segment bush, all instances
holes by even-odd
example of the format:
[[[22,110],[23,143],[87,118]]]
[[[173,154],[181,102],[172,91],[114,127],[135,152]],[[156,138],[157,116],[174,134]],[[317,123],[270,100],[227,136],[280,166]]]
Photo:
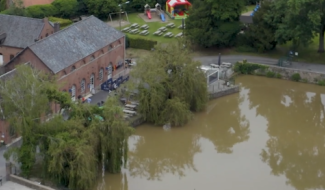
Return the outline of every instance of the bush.
[[[59,23],[60,25],[60,27],[61,29],[66,27],[72,24],[73,23],[72,21],[68,19],[64,19],[55,17],[49,17],[49,21]]]
[[[276,78],[281,79],[282,77],[282,75],[278,73],[276,74]]]
[[[69,17],[75,16],[76,13],[78,9],[78,4],[77,0],[56,0],[52,2],[52,4],[58,11],[58,12],[57,16],[67,18],[71,18]]]
[[[240,52],[256,52],[256,51],[253,47],[242,45],[237,47],[236,46],[235,51]]]
[[[316,83],[321,86],[325,86],[325,80],[320,80]]]
[[[262,73],[265,69],[269,68],[267,66],[253,63],[249,63],[245,60],[242,62],[237,62],[234,67],[234,71],[237,72],[238,72],[242,74],[253,74],[254,71],[258,69],[260,69]]]
[[[6,8],[6,0],[0,0],[0,12],[5,10]]]
[[[47,4],[45,5],[36,5],[30,6],[26,8],[27,13],[30,17],[37,18],[42,18],[56,15],[58,14],[58,10],[52,5],[51,4]]]
[[[132,38],[128,36],[129,46],[131,48],[140,49],[151,50],[156,44],[157,46],[157,41],[149,40],[150,39],[138,38]]]
[[[276,76],[275,72],[269,71],[266,73],[266,76],[270,78],[274,78]]]
[[[301,77],[299,73],[296,73],[291,76],[291,80],[296,81],[297,81],[297,82],[301,80]]]

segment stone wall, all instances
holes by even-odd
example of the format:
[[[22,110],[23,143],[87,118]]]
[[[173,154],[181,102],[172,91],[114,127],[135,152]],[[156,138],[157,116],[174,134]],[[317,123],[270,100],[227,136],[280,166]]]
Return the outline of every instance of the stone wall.
[[[10,181],[14,182],[19,184],[30,188],[36,190],[55,190],[55,189],[45,186],[42,185],[32,181],[19,177],[15,175],[11,174],[9,180],[10,178]]]
[[[209,98],[210,100],[213,99],[219,98],[224,96],[236,93],[240,92],[239,91],[239,86],[237,85],[230,87],[223,90],[217,91],[218,92],[209,93]]]
[[[325,74],[323,73],[314,72],[310,71],[303,70],[290,68],[285,67],[271,66],[267,66],[269,67],[266,72],[269,71],[273,72],[277,74],[280,74],[282,79],[291,80],[291,76],[296,73],[299,73],[300,76],[302,81],[309,83],[317,83],[317,81],[325,80]],[[258,70],[257,72],[259,72]]]

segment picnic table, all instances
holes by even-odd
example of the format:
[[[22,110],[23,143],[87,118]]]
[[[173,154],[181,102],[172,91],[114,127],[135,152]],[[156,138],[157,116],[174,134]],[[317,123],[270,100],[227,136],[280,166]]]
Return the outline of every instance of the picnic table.
[[[158,31],[162,31],[163,32],[167,31],[167,28],[166,27],[162,27],[158,29]]]
[[[163,32],[158,30],[159,31],[157,31],[152,34],[159,36],[160,36],[164,33]]]
[[[139,24],[135,23],[130,26],[132,28],[138,28],[139,26]]]
[[[125,109],[122,111],[127,114],[134,115],[136,115],[137,112],[135,111],[133,111]]]
[[[170,32],[168,32],[163,36],[168,37],[173,37],[174,35]]]
[[[182,31],[180,34],[179,32],[176,36],[175,34],[175,37],[182,37],[183,35]]]
[[[144,29],[148,29],[150,27],[146,24],[144,25],[143,25],[139,28]]]
[[[129,32],[133,34],[139,33],[139,30],[138,29],[134,29]]]
[[[174,28],[175,26],[175,24],[174,23],[170,23],[165,26],[169,28]]]
[[[140,32],[140,35],[148,35],[149,34],[148,30],[142,30],[144,31]]]
[[[132,28],[129,27],[125,27],[127,28],[122,29],[122,32],[127,32]]]
[[[126,104],[125,107],[135,109],[137,106],[138,105]]]
[[[185,30],[185,23],[183,26],[182,24],[177,28],[182,29],[184,28]]]

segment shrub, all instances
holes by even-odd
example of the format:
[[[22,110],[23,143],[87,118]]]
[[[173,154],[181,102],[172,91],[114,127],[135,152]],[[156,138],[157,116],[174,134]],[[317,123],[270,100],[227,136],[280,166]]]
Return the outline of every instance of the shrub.
[[[240,52],[256,52],[256,51],[253,47],[242,45],[237,47],[236,46],[235,51]]]
[[[78,9],[78,1],[76,0],[56,0],[52,2],[52,5],[58,10],[57,14],[58,12],[57,16],[67,18],[71,17],[75,15]]]
[[[279,73],[277,73],[276,76],[276,78],[281,79],[282,77],[283,76]]]
[[[267,66],[253,63],[249,63],[245,60],[242,62],[237,62],[234,67],[234,71],[237,72],[241,73],[242,74],[254,74],[254,71],[258,69],[260,69],[261,72],[263,72],[268,68]]]
[[[316,83],[321,86],[325,86],[325,80],[320,80]]]
[[[131,48],[140,49],[151,50],[157,43],[157,41],[149,40],[150,39],[138,38],[133,38],[128,36],[127,38],[129,39],[129,47]]]
[[[68,19],[64,19],[55,17],[49,17],[49,21],[54,22],[56,22],[60,24],[61,29],[66,27],[72,24],[73,23],[72,21]]]
[[[0,0],[0,12],[5,10],[6,8],[6,0]]]
[[[26,8],[27,13],[30,17],[37,18],[42,18],[56,15],[58,12],[58,11],[54,6],[50,4],[45,4],[47,5],[36,5],[30,6]]]
[[[276,75],[276,73],[271,71],[268,71],[266,74],[266,76],[270,78],[274,78]]]
[[[308,83],[308,80],[304,78],[304,79],[301,80],[301,82]]]
[[[296,81],[297,81],[297,82],[301,80],[301,77],[299,73],[296,73],[291,76],[291,80]]]

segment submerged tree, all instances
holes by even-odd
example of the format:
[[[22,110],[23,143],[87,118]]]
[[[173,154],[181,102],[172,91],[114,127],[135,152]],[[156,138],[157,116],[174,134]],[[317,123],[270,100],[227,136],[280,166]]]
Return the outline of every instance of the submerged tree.
[[[139,61],[136,67],[131,72],[131,76],[135,79],[139,92],[138,97],[140,102],[139,111],[145,119],[145,120],[159,125],[169,123],[172,125],[177,126],[185,124],[191,118],[191,111],[198,111],[203,109],[208,101],[207,86],[205,75],[199,68],[201,64],[198,62],[192,60],[190,52],[182,42],[162,46],[158,46],[153,54]]]
[[[115,98],[109,99],[101,110],[96,106],[85,104],[77,104],[73,103],[66,92],[59,91],[57,86],[45,75],[35,70],[28,66],[24,65],[18,67],[14,74],[6,80],[1,81],[0,90],[2,115],[19,134],[21,134],[23,139],[21,147],[9,150],[6,154],[6,159],[13,155],[21,165],[22,173],[24,176],[29,177],[32,169],[35,165],[37,157],[41,159],[39,163],[43,169],[42,176],[49,178],[72,189],[82,190],[87,189],[91,189],[95,182],[103,162],[108,171],[114,173],[120,172],[122,164],[126,164],[128,147],[127,140],[131,134],[133,129],[124,121],[122,110],[118,102]],[[61,115],[50,112],[51,103],[56,103],[60,105],[60,108],[68,110],[68,118],[64,119]],[[45,113],[51,113],[50,118],[46,123],[45,118],[41,117]],[[40,152],[36,151],[38,146]]]

